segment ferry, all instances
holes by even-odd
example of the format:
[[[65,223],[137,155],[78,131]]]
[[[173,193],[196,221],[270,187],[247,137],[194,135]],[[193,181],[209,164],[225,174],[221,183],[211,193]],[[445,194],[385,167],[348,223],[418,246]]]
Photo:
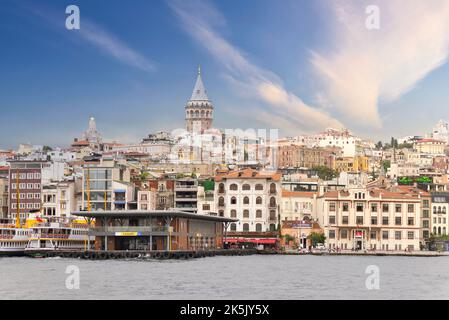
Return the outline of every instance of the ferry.
[[[84,221],[60,218],[48,218],[46,221],[37,223],[30,228],[30,237],[25,249],[26,253],[50,251],[60,250],[61,251],[71,251],[88,250],[94,243],[94,236],[89,236],[89,225]]]
[[[17,256],[23,255],[26,247],[29,241],[30,235],[30,229],[18,227],[13,223],[6,220],[2,220],[4,221],[0,221],[0,255]]]

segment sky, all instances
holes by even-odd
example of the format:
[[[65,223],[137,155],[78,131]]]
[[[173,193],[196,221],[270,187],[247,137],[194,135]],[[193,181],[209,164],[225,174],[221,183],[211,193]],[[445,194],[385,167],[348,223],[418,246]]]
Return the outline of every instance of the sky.
[[[274,1],[268,0],[228,1],[170,0],[106,0],[56,1],[3,0],[0,4],[0,149],[16,148],[21,142],[66,147],[87,128],[89,118],[93,116],[105,140],[135,144],[150,133],[162,130],[169,131],[184,127],[184,106],[191,95],[199,64],[208,94],[215,107],[214,127],[225,129],[230,128],[279,129],[281,137],[320,132],[329,127],[347,128],[356,134],[376,141],[409,135],[423,135],[430,132],[439,119],[449,120],[448,100],[449,2],[445,0],[422,1],[418,0],[292,0]],[[80,30],[66,29],[66,6],[78,5],[80,12]],[[379,11],[366,10],[373,4]]]

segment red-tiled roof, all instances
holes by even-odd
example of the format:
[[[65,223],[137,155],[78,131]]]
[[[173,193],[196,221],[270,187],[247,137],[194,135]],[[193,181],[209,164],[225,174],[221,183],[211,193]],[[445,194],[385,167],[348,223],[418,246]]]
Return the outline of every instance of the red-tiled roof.
[[[291,191],[283,189],[282,190],[282,197],[298,197],[309,198],[313,198],[313,196],[318,194],[317,192],[301,191]]]
[[[280,181],[281,179],[281,174],[279,173],[274,173],[259,171],[248,168],[240,171],[233,171],[226,173],[222,174],[218,173],[215,178],[215,181],[220,181],[223,179],[265,179],[270,178],[275,181]]]

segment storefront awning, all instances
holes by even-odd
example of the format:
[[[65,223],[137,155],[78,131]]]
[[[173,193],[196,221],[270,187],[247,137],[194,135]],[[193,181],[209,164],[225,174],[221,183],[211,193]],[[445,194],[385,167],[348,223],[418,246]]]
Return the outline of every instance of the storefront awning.
[[[277,240],[276,238],[261,238],[257,239],[253,238],[227,238],[226,237],[225,242],[232,243],[245,243],[264,244],[274,244],[278,241]]]

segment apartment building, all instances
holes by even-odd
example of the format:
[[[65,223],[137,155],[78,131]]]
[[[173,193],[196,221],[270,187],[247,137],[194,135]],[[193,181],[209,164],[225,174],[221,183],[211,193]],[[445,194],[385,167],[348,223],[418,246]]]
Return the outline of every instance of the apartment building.
[[[281,198],[281,174],[277,173],[258,171],[251,169],[245,169],[243,170],[217,174],[215,178],[215,193],[216,205],[219,215],[229,218],[236,218],[240,221],[230,224],[228,231],[237,232],[263,232],[274,231],[278,229],[279,221],[279,206]]]
[[[9,181],[7,176],[0,176],[0,218],[6,218],[8,217],[9,203],[9,190],[8,192],[9,185]]]
[[[317,200],[318,192],[296,191],[290,191],[283,189],[282,191],[282,195],[280,211],[280,217],[281,221],[302,221],[304,220],[311,221],[316,218],[317,214],[316,212],[317,208]]]
[[[449,209],[449,192],[431,192],[431,200],[432,198],[431,207],[432,207],[431,212],[431,226],[432,234],[438,236],[447,235],[449,231],[449,221],[448,217]]]
[[[325,231],[327,246],[333,248],[338,247],[342,249],[353,250],[420,250],[421,246],[420,236],[421,228],[421,221],[420,217],[421,207],[420,195],[416,196],[408,194],[377,189],[368,190],[364,188],[356,188],[346,190],[329,192],[325,193],[320,202],[321,206],[318,212],[318,221]]]
[[[42,173],[47,161],[23,160],[9,160],[10,167],[9,172],[9,184],[8,189],[10,190],[9,199],[10,207],[9,214],[9,218],[15,218],[18,211],[22,222],[26,219],[28,214],[32,211],[41,210],[42,196]]]
[[[193,213],[197,213],[197,203],[198,201],[197,197],[198,187],[198,180],[191,178],[184,178],[182,179],[176,179],[174,186],[174,208],[179,210]]]

